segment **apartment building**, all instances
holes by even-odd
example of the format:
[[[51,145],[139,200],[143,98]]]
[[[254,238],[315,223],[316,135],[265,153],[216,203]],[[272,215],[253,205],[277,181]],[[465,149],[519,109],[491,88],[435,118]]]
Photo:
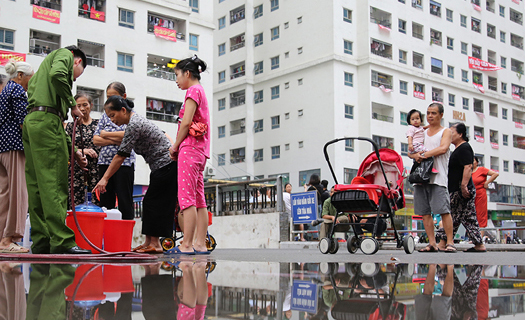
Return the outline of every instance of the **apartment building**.
[[[445,109],[443,125],[448,126],[462,120],[468,127],[472,147],[484,166],[499,171],[497,190],[491,193],[489,209],[507,219],[519,215],[525,203],[525,91],[523,38],[525,34],[523,23],[524,3],[517,0],[461,0],[455,1],[407,0],[389,1],[373,0],[320,2],[311,0],[215,0],[214,17],[217,28],[214,34],[213,164],[218,178],[253,179],[284,175],[292,183],[294,192],[300,191],[313,172],[334,183],[323,155],[323,145],[334,138],[362,136],[372,138],[382,147],[393,148],[403,156],[405,167],[410,169],[412,161],[407,157],[406,114],[415,107],[425,113],[427,106],[434,101],[441,102]],[[364,158],[371,150],[370,143],[351,141],[330,146],[328,152],[339,183],[349,183]]]
[[[0,56],[14,54],[23,57],[36,69],[47,54],[53,50],[70,45],[78,45],[88,56],[88,64],[83,75],[74,83],[73,92],[88,92],[94,99],[95,104],[92,114],[93,118],[99,118],[105,101],[105,88],[113,81],[119,81],[125,84],[129,98],[134,100],[136,112],[149,118],[175,140],[177,128],[174,118],[178,114],[186,93],[176,87],[174,67],[177,61],[196,54],[209,64],[209,73],[203,74],[201,82],[207,92],[212,93],[212,81],[209,75],[213,74],[212,43],[214,25],[212,8],[197,0],[164,0],[160,1],[122,0],[71,1],[55,0],[17,0],[13,1],[2,1],[0,8],[2,15],[0,22]],[[140,187],[149,183],[149,168],[141,157],[137,157],[137,164],[135,172],[135,184]],[[0,66],[0,72],[5,72]]]

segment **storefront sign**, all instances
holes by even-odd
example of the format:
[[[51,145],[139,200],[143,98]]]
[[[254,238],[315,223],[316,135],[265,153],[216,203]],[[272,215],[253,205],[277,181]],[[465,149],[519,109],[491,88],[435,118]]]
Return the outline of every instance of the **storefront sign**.
[[[105,20],[105,13],[101,11],[97,11],[92,8],[91,7],[90,14],[90,18],[96,20],[104,22]]]
[[[413,97],[424,100],[425,98],[425,93],[416,91],[414,91],[413,95],[415,96]]]
[[[58,24],[60,23],[60,11],[47,8],[45,8],[35,5],[33,5],[33,18],[34,18],[47,21]]]
[[[26,61],[26,54],[8,51],[0,50],[0,65],[5,65],[10,59],[14,59],[16,61]]]
[[[314,315],[317,311],[318,292],[316,284],[308,281],[304,281],[294,280],[292,285],[291,302],[291,310],[305,311]]]
[[[480,70],[485,71],[493,71],[503,69],[500,67],[483,60],[473,57],[469,56],[468,58],[469,68],[472,69]]]
[[[462,121],[466,121],[466,114],[464,112],[458,111],[453,111],[453,119]]]
[[[317,213],[318,209],[317,202],[317,191],[311,191],[307,192],[291,194],[291,207],[292,211],[293,223],[296,224],[309,223],[317,219]]]
[[[170,41],[176,42],[177,40],[176,35],[176,31],[171,29],[166,28],[157,26],[154,26],[154,32],[155,36],[163,38]]]

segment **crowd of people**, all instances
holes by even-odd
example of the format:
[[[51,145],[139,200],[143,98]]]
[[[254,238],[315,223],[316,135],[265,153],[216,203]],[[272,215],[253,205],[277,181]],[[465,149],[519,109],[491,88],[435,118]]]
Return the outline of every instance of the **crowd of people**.
[[[87,192],[96,193],[93,202],[108,209],[118,207],[124,219],[133,220],[133,189],[135,154],[143,156],[151,170],[149,186],[143,200],[142,232],[145,236],[145,242],[132,250],[144,253],[163,253],[159,238],[173,236],[173,225],[177,204],[180,206],[179,221],[185,236],[182,244],[168,252],[182,254],[209,254],[205,242],[208,224],[208,213],[204,196],[203,173],[206,160],[210,158],[209,110],[205,92],[199,81],[201,72],[206,70],[207,64],[196,56],[179,61],[175,67],[178,88],[187,92],[179,116],[181,120],[175,141],[153,123],[134,111],[134,103],[128,99],[125,86],[119,82],[110,83],[106,89],[107,99],[101,119],[92,119],[93,98],[82,93],[72,96],[72,82],[82,75],[87,63],[85,54],[75,45],[53,51],[44,59],[36,73],[29,63],[11,60],[5,66],[9,79],[0,94],[0,253],[28,253],[30,250],[19,245],[25,230],[27,211],[31,222],[32,254],[56,253],[75,254],[88,254],[92,252],[76,245],[74,232],[65,223],[67,209],[84,202]],[[73,122],[66,122],[68,111],[76,121],[76,132],[73,138]],[[70,159],[71,139],[75,141],[74,159]],[[68,190],[69,180],[74,180],[73,190]],[[75,166],[71,177],[69,168]],[[67,196],[74,193],[74,201]]]

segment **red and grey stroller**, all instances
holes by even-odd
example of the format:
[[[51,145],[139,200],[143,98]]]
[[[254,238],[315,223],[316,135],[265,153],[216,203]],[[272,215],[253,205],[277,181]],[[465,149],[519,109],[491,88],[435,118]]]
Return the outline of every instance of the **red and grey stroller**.
[[[403,162],[401,157],[396,151],[384,148],[380,149],[374,141],[368,138],[360,137],[346,137],[332,140],[326,143],[324,147],[324,155],[335,182],[335,192],[331,198],[331,202],[338,212],[351,214],[358,218],[372,215],[376,217],[373,223],[354,222],[351,218],[349,223],[340,223],[334,222],[328,231],[326,238],[320,239],[319,248],[323,254],[337,252],[339,244],[333,233],[338,232],[338,226],[350,225],[355,234],[349,236],[345,231],[347,248],[350,253],[354,253],[359,249],[366,254],[375,254],[379,248],[379,241],[392,240],[397,241],[397,248],[403,247],[406,253],[410,254],[414,251],[415,243],[411,234],[401,238],[396,229],[394,222],[395,211],[406,206],[403,191]],[[339,184],[329,159],[327,146],[343,140],[361,140],[370,142],[375,151],[368,155],[361,164],[358,171],[358,175],[349,185]],[[387,231],[387,236],[381,236],[378,228],[380,219],[390,219],[392,230]],[[356,228],[361,228],[365,225],[373,226],[370,236],[359,235],[364,233]]]

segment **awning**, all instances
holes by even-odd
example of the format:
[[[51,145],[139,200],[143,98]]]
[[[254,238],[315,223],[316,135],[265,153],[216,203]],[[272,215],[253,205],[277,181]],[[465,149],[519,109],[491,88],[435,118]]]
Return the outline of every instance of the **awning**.
[[[431,58],[431,65],[435,67],[442,68],[442,61],[434,58]]]

